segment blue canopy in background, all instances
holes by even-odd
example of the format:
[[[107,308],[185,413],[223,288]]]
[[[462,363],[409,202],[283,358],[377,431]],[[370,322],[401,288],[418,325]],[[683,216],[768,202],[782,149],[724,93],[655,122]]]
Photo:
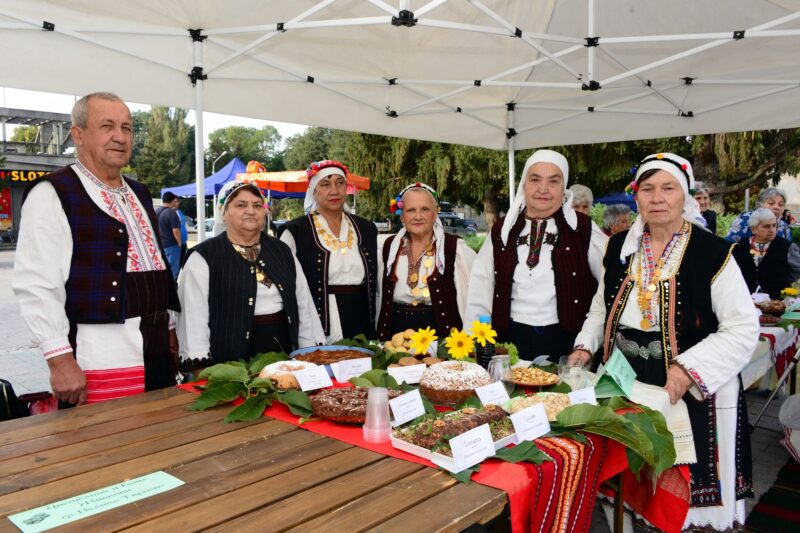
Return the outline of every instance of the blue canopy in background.
[[[246,172],[246,165],[235,156],[229,163],[213,174],[205,178],[204,183],[204,193],[205,197],[213,197],[221,188],[226,183],[236,179],[236,174]],[[196,197],[196,183],[192,183],[184,185],[161,189],[161,196],[168,191],[182,198],[192,198]]]
[[[633,212],[637,212],[636,202],[626,194],[623,192],[618,193],[610,193],[599,198],[594,198],[594,203],[598,203],[606,205],[623,204],[627,205]]]

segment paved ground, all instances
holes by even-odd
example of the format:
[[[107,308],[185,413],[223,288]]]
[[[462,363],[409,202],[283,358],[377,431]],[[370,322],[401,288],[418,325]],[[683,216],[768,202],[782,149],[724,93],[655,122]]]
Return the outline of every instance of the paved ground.
[[[11,282],[14,254],[12,250],[0,250],[0,378],[8,380],[12,383],[17,394],[50,390],[47,366],[41,355],[41,351],[34,347],[30,334],[20,316],[20,308],[11,289]],[[752,508],[758,497],[772,485],[779,470],[790,456],[778,442],[782,433],[777,417],[779,408],[784,396],[781,393],[772,403],[751,437],[753,453],[755,499],[748,502],[748,510]],[[767,392],[752,391],[747,394],[748,409],[751,422],[766,402]],[[592,533],[604,533],[610,531],[600,512],[596,511],[591,529]]]

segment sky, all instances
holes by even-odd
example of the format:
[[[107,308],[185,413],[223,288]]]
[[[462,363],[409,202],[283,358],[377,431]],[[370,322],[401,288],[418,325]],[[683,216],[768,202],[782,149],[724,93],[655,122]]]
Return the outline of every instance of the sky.
[[[0,92],[0,107],[62,113],[70,113],[76,98],[76,96],[25,90],[1,87]],[[283,139],[302,132],[308,127],[297,124],[278,122],[205,112],[203,115],[204,119],[204,127],[205,145],[208,145],[208,135],[213,131],[233,125],[258,128],[268,125],[275,126]],[[144,104],[128,102],[131,111],[148,111],[151,106]],[[194,126],[195,120],[194,111],[189,111],[187,122]],[[14,130],[13,125],[8,125],[6,132],[9,138]]]

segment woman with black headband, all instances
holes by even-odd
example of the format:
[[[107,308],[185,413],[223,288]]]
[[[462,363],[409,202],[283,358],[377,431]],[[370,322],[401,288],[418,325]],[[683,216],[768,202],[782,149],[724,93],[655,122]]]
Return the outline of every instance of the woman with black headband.
[[[290,246],[301,264],[310,288],[316,309],[329,343],[363,334],[370,338],[375,336],[374,320],[377,280],[377,229],[374,223],[351,213],[346,198],[348,168],[340,162],[327,160],[313,163],[307,169],[309,184],[304,203],[305,215],[291,220],[281,228],[280,239]]]
[[[221,218],[227,230],[191,249],[180,276],[178,292],[184,310],[177,321],[182,367],[186,370],[199,369],[213,364],[250,358],[256,354],[274,351],[289,352],[296,348],[323,344],[325,340],[301,267],[285,244],[262,232],[266,217],[265,199],[256,185],[240,182],[230,182],[219,192]]]
[[[744,497],[752,495],[752,476],[746,408],[738,374],[750,359],[758,340],[759,326],[756,312],[736,261],[730,260],[733,245],[705,230],[697,202],[690,194],[695,182],[689,161],[671,153],[658,153],[645,158],[639,166],[632,185],[640,215],[631,229],[610,238],[603,262],[603,276],[571,357],[575,361],[588,362],[599,348],[605,361],[617,347],[634,369],[639,381],[666,388],[672,404],[683,398],[688,408],[697,461],[690,465],[690,506],[682,529],[727,530],[743,526],[745,517]]]
[[[378,338],[386,341],[396,333],[411,329],[432,327],[442,339],[449,335],[451,327],[462,328],[467,295],[467,286],[473,261],[476,254],[457,236],[445,233],[439,217],[438,195],[434,189],[425,184],[418,182],[403,188],[393,211],[399,212],[403,226],[399,232],[385,241],[381,256],[381,269],[382,275],[378,324]]]

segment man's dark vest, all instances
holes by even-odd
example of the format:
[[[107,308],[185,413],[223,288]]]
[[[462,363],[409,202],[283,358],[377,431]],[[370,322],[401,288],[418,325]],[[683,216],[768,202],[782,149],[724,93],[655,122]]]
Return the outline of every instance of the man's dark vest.
[[[463,325],[457,302],[457,291],[454,279],[455,261],[458,242],[458,237],[451,234],[445,234],[444,244],[445,250],[445,269],[444,274],[440,274],[436,268],[426,280],[431,294],[432,309],[436,320],[435,328],[441,338],[447,336],[452,328],[462,329]],[[379,318],[378,331],[379,339],[389,339],[391,335],[391,324],[394,289],[397,282],[396,270],[397,262],[396,260],[391,274],[383,273],[381,309]],[[396,236],[394,235],[386,240],[383,247],[383,265],[387,264],[391,245]]]
[[[280,233],[287,230],[292,234],[296,245],[296,256],[303,269],[326,336],[330,333],[330,316],[328,308],[328,278],[330,253],[320,242],[310,214],[293,219],[280,228]],[[370,330],[374,329],[377,270],[377,229],[372,221],[344,212],[355,229],[358,246],[358,251],[365,269],[368,294],[370,325]]]
[[[757,278],[762,292],[768,293],[772,299],[778,300],[782,299],[781,292],[785,287],[790,287],[793,281],[789,272],[788,259],[788,254],[791,243],[787,240],[781,237],[776,237],[770,244],[765,255],[760,263],[757,267]]]
[[[557,311],[560,326],[567,332],[577,334],[581,329],[598,285],[589,267],[588,254],[591,238],[591,218],[581,213],[577,213],[577,229],[573,230],[567,223],[562,210],[558,209],[552,216],[558,230],[557,239],[552,252],[552,258],[556,291]],[[514,273],[518,263],[517,240],[525,224],[525,215],[522,211],[508,235],[508,244],[504,245],[501,239],[502,218],[496,222],[491,231],[494,256],[495,291],[493,297],[491,324],[501,338],[507,333],[510,325],[511,298]]]
[[[686,351],[709,335],[717,331],[718,321],[712,307],[711,285],[728,261],[732,252],[732,244],[697,227],[692,227],[691,232],[676,279],[674,288],[664,281],[657,283],[663,301],[675,302],[674,326],[668,323],[668,317],[661,313],[660,331],[665,332],[663,351],[672,358],[678,355],[673,353],[667,341],[668,332],[675,331],[678,353]],[[632,296],[632,280],[625,286],[625,281],[633,254],[629,255],[623,264],[620,260],[620,254],[627,230],[610,238],[604,259],[605,273],[605,298],[607,313],[611,323],[610,338],[614,339],[625,300]],[[621,295],[618,307],[612,311],[612,307],[617,296]]]
[[[253,266],[234,249],[227,237],[227,232],[223,233],[196,246],[190,251],[199,253],[207,262],[209,269],[209,304],[210,354],[214,363],[248,358],[257,287],[257,282]],[[261,245],[258,261],[260,267],[277,288],[281,296],[288,323],[292,350],[298,348],[299,317],[296,293],[296,270],[293,256],[288,246],[274,238],[262,233],[260,241]]]
[[[68,166],[35,181],[29,185],[23,196],[23,203],[34,186],[44,182],[51,183],[57,193],[71,230],[73,245],[69,276],[65,285],[66,295],[65,312],[71,323],[84,324],[124,323],[126,314],[128,234],[125,225],[106,213],[94,203],[72,168]],[[153,232],[153,242],[158,245],[165,268],[170,271],[158,235],[158,224],[147,186],[124,177],[124,182],[137,197],[140,205],[146,212]],[[180,310],[174,279],[170,284],[169,309]]]

